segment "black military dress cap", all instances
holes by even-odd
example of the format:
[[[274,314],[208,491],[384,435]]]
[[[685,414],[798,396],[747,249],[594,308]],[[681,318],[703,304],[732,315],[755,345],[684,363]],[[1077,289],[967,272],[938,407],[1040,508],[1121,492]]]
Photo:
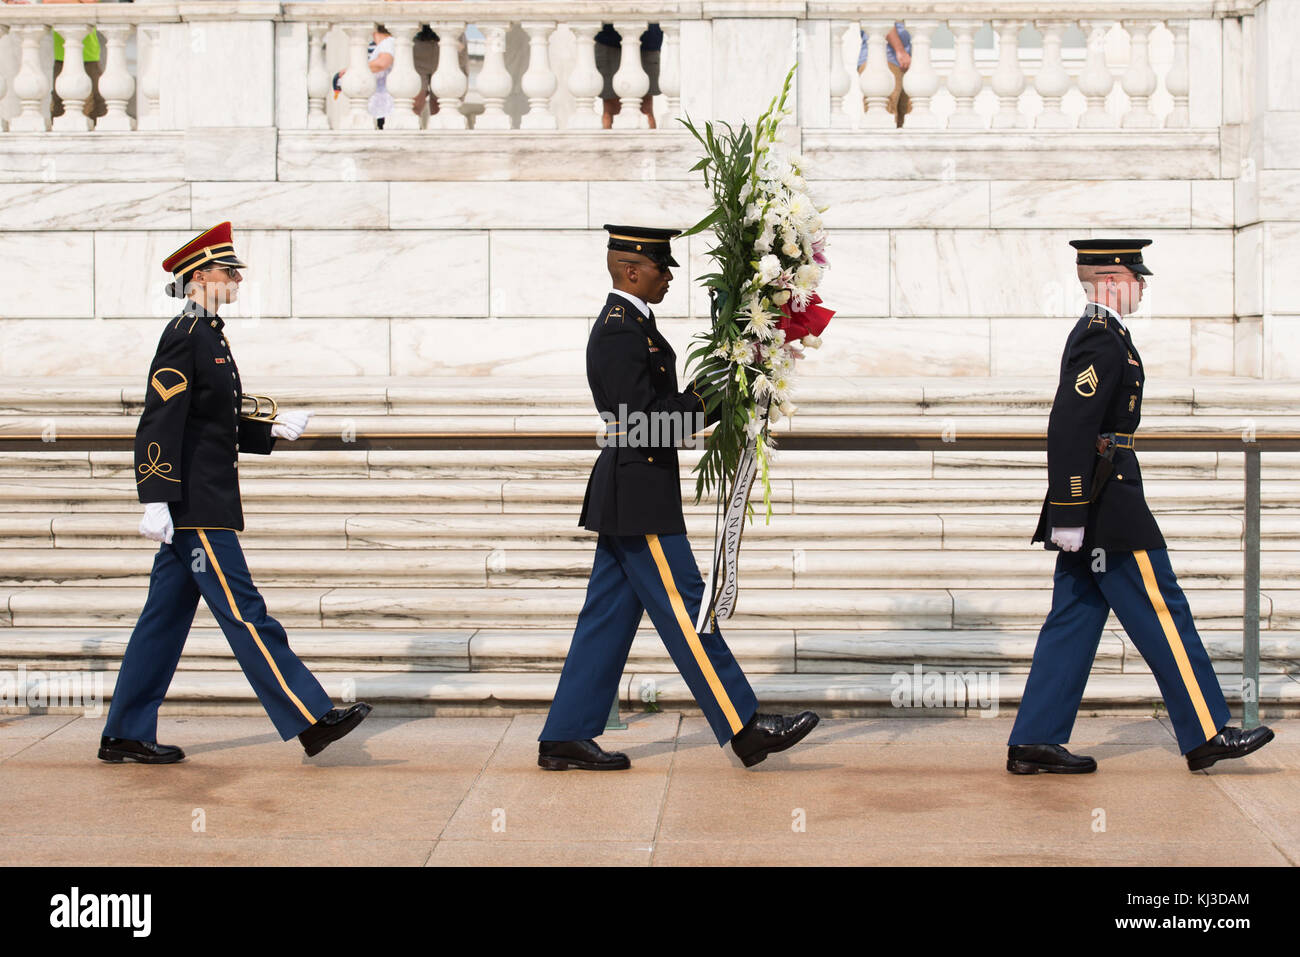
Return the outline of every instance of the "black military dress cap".
[[[1148,239],[1089,239],[1070,241],[1070,245],[1077,250],[1076,264],[1093,266],[1114,265],[1122,265],[1128,267],[1134,274],[1153,275],[1150,269],[1144,265],[1141,250],[1153,241]]]
[[[682,230],[606,224],[602,227],[610,233],[607,249],[639,253],[663,266],[676,267],[680,264],[671,255],[670,240]]]

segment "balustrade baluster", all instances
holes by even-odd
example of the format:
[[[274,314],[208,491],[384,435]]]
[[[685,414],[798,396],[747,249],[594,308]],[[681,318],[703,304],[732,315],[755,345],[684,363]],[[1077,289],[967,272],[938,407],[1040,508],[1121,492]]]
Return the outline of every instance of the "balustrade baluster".
[[[622,36],[619,67],[612,79],[614,91],[620,102],[620,111],[613,119],[612,125],[613,129],[639,129],[648,127],[648,122],[641,110],[642,101],[649,91],[649,78],[642,63],[640,37],[647,28],[647,24],[632,22],[615,22],[615,29]]]
[[[659,87],[665,102],[664,114],[662,118],[667,124],[678,125],[674,122],[681,116],[680,95],[681,80],[680,63],[681,50],[680,41],[680,22],[666,22],[661,24],[663,35],[659,79]]]
[[[138,130],[156,130],[160,128],[160,96],[161,88],[159,62],[160,48],[159,44],[161,27],[157,22],[140,24],[137,34],[138,49],[137,54],[137,121],[136,126]]]
[[[325,109],[326,98],[331,94],[331,79],[325,65],[324,50],[325,38],[331,28],[331,24],[325,22],[315,21],[308,24],[308,35],[309,49],[307,83],[308,107],[307,129],[316,130],[330,129],[329,119]]]
[[[105,39],[104,70],[100,80],[100,93],[106,104],[106,114],[96,121],[96,129],[102,131],[130,131],[133,127],[132,120],[126,111],[126,106],[135,90],[136,84],[126,66],[126,46],[134,27],[127,23],[103,24],[101,31]]]
[[[1173,99],[1173,109],[1165,120],[1165,126],[1172,128],[1186,127],[1190,125],[1189,102],[1190,75],[1189,64],[1189,22],[1185,20],[1170,20],[1165,23],[1173,35],[1174,43],[1173,61],[1165,80],[1166,87]]]
[[[1079,128],[1109,128],[1115,125],[1114,119],[1106,108],[1106,101],[1116,81],[1107,64],[1105,50],[1107,34],[1112,21],[1100,20],[1080,20],[1080,26],[1088,35],[1086,67],[1078,78],[1078,87],[1086,98],[1087,106],[1085,113],[1079,118]]]
[[[921,20],[909,23],[908,29],[911,36],[912,50],[911,64],[903,79],[903,87],[911,102],[911,112],[905,116],[905,126],[910,128],[927,129],[939,128],[939,118],[932,112],[932,98],[940,88],[942,80],[934,66],[931,53],[933,33],[939,25],[938,21]]]
[[[513,84],[512,78],[506,67],[504,58],[506,39],[509,24],[505,22],[489,22],[478,24],[485,38],[485,54],[483,66],[478,76],[476,89],[484,100],[484,112],[475,120],[475,128],[483,130],[509,130],[511,126],[510,116],[505,112],[504,104],[511,91]]]
[[[856,88],[856,84],[852,83],[843,58],[844,41],[849,30],[853,30],[854,39],[858,39],[857,25],[846,21],[832,21],[830,32],[830,63],[829,90],[831,97],[831,109],[830,120],[832,127],[843,128],[851,125],[851,120],[845,110],[845,98],[849,91]]]
[[[894,20],[866,20],[859,28],[867,33],[868,56],[865,67],[859,77],[859,86],[866,99],[865,112],[863,116],[863,127],[877,129],[893,129],[896,125],[895,115],[888,111],[888,101],[894,89],[895,79],[888,67],[886,37],[894,24]]]
[[[1070,21],[1041,21],[1036,21],[1036,26],[1042,35],[1042,61],[1035,82],[1035,88],[1043,100],[1043,110],[1035,119],[1036,128],[1053,129],[1070,128],[1073,124],[1071,118],[1061,110],[1061,100],[1070,88],[1070,77],[1065,69],[1061,53],[1062,35]]]
[[[386,22],[386,27],[394,39],[395,49],[392,68],[386,79],[386,87],[393,100],[391,111],[385,121],[385,129],[416,130],[420,129],[420,118],[413,109],[413,103],[421,88],[421,80],[415,69],[413,58],[413,40],[420,27],[419,22]]]
[[[568,24],[575,38],[575,61],[568,79],[568,88],[574,99],[574,110],[568,121],[568,129],[601,129],[601,118],[595,112],[597,99],[602,88],[603,80],[595,64],[594,37],[601,28],[600,22],[578,22]]]
[[[61,24],[58,31],[64,40],[64,55],[63,66],[55,83],[55,89],[62,101],[64,113],[53,119],[52,126],[55,131],[85,132],[91,128],[93,122],[83,112],[92,93],[92,82],[85,69],[83,57],[83,44],[87,34],[93,32],[95,25],[77,24]]]
[[[981,20],[951,20],[949,25],[955,37],[955,53],[953,70],[947,85],[956,102],[956,108],[948,121],[948,129],[981,129],[985,127],[984,119],[974,111],[974,99],[983,86],[983,78],[975,64],[974,55],[974,35],[983,24]]]
[[[348,110],[344,123],[345,129],[370,130],[375,128],[374,120],[368,113],[369,98],[376,91],[376,81],[368,65],[367,48],[373,33],[373,27],[367,23],[349,23],[341,26],[349,40],[349,62],[341,81],[341,92],[348,97]]]
[[[551,108],[551,98],[559,86],[549,60],[549,46],[551,34],[556,30],[555,21],[527,21],[520,24],[529,37],[529,65],[521,80],[521,88],[529,103],[529,111],[521,117],[520,129],[551,130],[557,129],[557,120]]]
[[[992,127],[1000,129],[1011,129],[1024,126],[1024,119],[1019,110],[1019,97],[1025,87],[1025,75],[1020,64],[1018,40],[1023,21],[1011,20],[997,20],[994,24],[998,36],[999,62],[991,80],[991,87],[999,99],[999,109],[992,119]]]
[[[1130,35],[1130,49],[1129,64],[1122,81],[1122,87],[1130,99],[1130,108],[1123,118],[1121,125],[1126,128],[1149,128],[1156,125],[1156,119],[1149,107],[1149,98],[1156,88],[1157,80],[1148,58],[1148,37],[1153,24],[1148,21],[1125,20],[1123,25]]]
[[[10,130],[16,132],[44,132],[47,128],[47,119],[45,111],[45,98],[51,88],[49,78],[41,63],[40,48],[47,29],[44,25],[28,25],[13,28],[21,40],[19,69],[13,81],[14,91],[20,101],[20,113],[10,121]]]
[[[439,55],[437,68],[431,79],[431,91],[438,101],[439,113],[430,116],[429,127],[452,130],[465,130],[468,126],[468,118],[460,111],[468,88],[468,78],[459,66],[459,38],[466,26],[465,22],[443,21],[431,24],[439,39]]]

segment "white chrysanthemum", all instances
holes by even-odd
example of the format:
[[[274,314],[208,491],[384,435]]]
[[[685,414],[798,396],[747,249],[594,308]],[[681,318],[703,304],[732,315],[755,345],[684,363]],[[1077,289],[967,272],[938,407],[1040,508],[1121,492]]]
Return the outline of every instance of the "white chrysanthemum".
[[[778,258],[774,255],[769,254],[762,257],[759,263],[759,273],[760,281],[764,284],[769,284],[781,276],[782,272],[781,264]]]
[[[815,288],[821,281],[823,277],[823,272],[822,267],[813,263],[808,263],[799,267],[795,272],[795,282],[797,286],[811,288]]]
[[[744,339],[737,339],[732,342],[730,355],[729,358],[731,362],[738,364],[748,364],[752,358],[753,350],[753,345],[751,341]]]
[[[769,340],[775,330],[774,317],[758,300],[751,300],[749,307],[745,314],[748,318],[747,331],[760,340]]]
[[[753,380],[751,384],[751,393],[756,399],[760,399],[766,395],[771,391],[771,384],[766,375],[759,373]]]

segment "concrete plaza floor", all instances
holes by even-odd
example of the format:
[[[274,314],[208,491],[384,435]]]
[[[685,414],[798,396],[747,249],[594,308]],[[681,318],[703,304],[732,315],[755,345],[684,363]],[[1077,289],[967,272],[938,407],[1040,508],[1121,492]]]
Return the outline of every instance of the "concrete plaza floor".
[[[103,718],[74,715],[0,715],[0,865],[280,865],[743,864],[928,865],[1300,865],[1300,719],[1271,722],[1279,737],[1254,756],[1189,773],[1165,719],[1133,716],[1079,719],[1070,749],[1097,757],[1096,774],[1012,776],[1004,770],[1008,718],[889,718],[825,720],[801,745],[748,771],[714,741],[702,717],[669,713],[632,715],[628,730],[606,733],[601,744],[628,753],[634,766],[627,772],[545,772],[536,767],[536,738],[544,716],[387,718],[377,711],[355,733],[309,760],[296,742],[282,743],[263,717],[171,717],[160,721],[159,740],[184,747],[188,760],[175,766],[107,765],[94,758]]]

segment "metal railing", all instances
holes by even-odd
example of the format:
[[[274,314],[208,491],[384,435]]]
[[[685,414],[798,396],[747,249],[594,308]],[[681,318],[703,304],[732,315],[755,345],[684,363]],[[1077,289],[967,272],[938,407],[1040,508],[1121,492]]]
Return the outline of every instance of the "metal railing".
[[[1300,433],[1183,432],[1140,433],[1134,445],[1143,452],[1227,451],[1244,454],[1243,621],[1242,672],[1243,727],[1252,728],[1259,725],[1260,642],[1261,452],[1300,452]],[[443,432],[373,431],[344,435],[306,435],[292,443],[281,443],[276,451],[569,451],[596,450],[603,435],[592,432]],[[1042,432],[964,432],[958,437],[940,430],[881,432],[818,430],[798,431],[778,432],[778,448],[795,451],[942,451],[1045,452],[1046,438]],[[0,433],[0,453],[55,451],[132,451],[135,434],[119,432],[61,434],[54,442],[38,434]]]

